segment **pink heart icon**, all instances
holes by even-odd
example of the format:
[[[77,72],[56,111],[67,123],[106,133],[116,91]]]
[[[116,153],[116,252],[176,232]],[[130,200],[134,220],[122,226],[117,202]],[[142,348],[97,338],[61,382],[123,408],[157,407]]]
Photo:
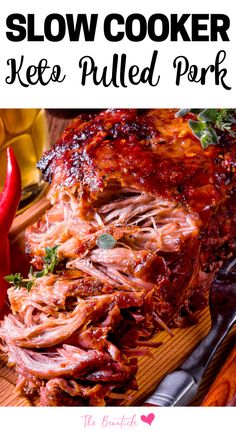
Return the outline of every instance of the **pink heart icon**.
[[[151,426],[152,423],[155,417],[156,416],[152,413],[151,413],[147,415],[142,415],[141,418],[141,420],[145,423],[149,424]]]

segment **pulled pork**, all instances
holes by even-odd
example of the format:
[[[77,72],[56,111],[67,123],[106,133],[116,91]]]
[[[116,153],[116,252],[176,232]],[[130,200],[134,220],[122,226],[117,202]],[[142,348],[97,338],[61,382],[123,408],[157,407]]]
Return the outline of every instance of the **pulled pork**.
[[[109,110],[98,115],[81,116],[68,127],[61,139],[42,159],[39,164],[46,180],[52,184],[49,193],[51,208],[33,225],[26,230],[26,250],[35,269],[40,271],[44,266],[45,248],[57,246],[58,266],[53,273],[36,278],[29,292],[26,287],[11,287],[8,292],[12,312],[2,322],[0,332],[2,347],[18,374],[17,390],[30,395],[39,395],[41,405],[104,405],[124,396],[126,389],[136,389],[137,356],[147,354],[151,338],[160,327],[170,332],[169,328],[193,322],[195,311],[206,305],[209,288],[213,277],[222,260],[234,246],[235,224],[232,209],[235,202],[234,198],[236,149],[234,139],[227,135],[221,138],[221,144],[204,150],[188,128],[187,119],[175,118],[175,110],[153,110],[146,112],[131,110]],[[113,242],[112,248],[100,244],[102,235],[109,235]]]

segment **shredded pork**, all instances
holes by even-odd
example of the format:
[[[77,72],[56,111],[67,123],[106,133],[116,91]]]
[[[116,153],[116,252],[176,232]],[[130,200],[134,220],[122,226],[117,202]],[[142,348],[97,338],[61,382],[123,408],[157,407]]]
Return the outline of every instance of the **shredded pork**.
[[[57,246],[58,265],[53,272],[35,279],[29,292],[26,287],[11,287],[8,292],[12,312],[1,322],[0,333],[1,345],[8,357],[9,365],[14,366],[18,374],[17,391],[40,397],[40,405],[104,405],[123,398],[127,389],[136,389],[137,356],[148,355],[148,346],[158,347],[158,343],[149,341],[157,330],[163,329],[171,333],[170,326],[179,326],[192,318],[195,310],[202,307],[217,265],[210,270],[204,265],[212,250],[210,239],[217,238],[228,213],[218,211],[226,196],[226,177],[228,168],[216,160],[217,152],[223,152],[215,146],[211,153],[202,150],[199,143],[190,133],[187,123],[175,118],[173,110],[158,110],[139,117],[134,110],[106,111],[94,118],[80,118],[70,126],[61,139],[39,164],[47,180],[52,183],[48,196],[52,207],[34,224],[26,230],[26,249],[35,271],[44,267],[45,248]],[[114,239],[112,248],[102,247],[99,241],[104,233]],[[228,232],[221,235],[220,247],[228,237]]]

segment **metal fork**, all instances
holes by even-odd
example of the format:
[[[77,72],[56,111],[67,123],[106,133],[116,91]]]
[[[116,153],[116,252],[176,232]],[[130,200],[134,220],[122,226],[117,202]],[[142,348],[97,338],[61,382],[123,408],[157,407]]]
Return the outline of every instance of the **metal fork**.
[[[221,343],[229,331],[236,322],[236,256],[226,261],[216,275],[213,281],[210,293],[209,304],[212,323],[210,331],[193,352],[176,371],[169,374],[164,378],[151,396],[145,401],[144,405],[161,406],[184,406],[188,405],[197,393],[203,375],[210,361]]]

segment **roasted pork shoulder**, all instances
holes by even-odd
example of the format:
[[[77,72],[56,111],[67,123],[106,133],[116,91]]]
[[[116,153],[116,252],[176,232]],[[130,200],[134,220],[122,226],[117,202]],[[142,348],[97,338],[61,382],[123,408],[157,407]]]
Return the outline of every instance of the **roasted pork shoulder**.
[[[171,327],[194,322],[196,311],[206,305],[209,288],[213,277],[222,260],[233,251],[235,234],[235,182],[236,148],[235,138],[224,132],[220,133],[220,144],[203,149],[189,128],[187,121],[193,114],[180,118],[175,117],[176,110],[108,110],[98,114],[82,115],[73,121],[53,148],[44,155],[38,165],[47,181],[51,184],[48,196],[52,207],[33,225],[26,230],[26,249],[34,269],[40,271],[43,267],[46,248],[57,246],[58,266],[53,273],[35,279],[29,292],[26,287],[8,289],[12,313],[3,320],[0,330],[3,350],[7,353],[10,364],[15,366],[19,377],[17,389],[30,395],[38,394],[42,405],[103,405],[123,396],[124,390],[136,388],[137,356],[146,354],[152,337],[156,331],[163,328],[169,332]]]

